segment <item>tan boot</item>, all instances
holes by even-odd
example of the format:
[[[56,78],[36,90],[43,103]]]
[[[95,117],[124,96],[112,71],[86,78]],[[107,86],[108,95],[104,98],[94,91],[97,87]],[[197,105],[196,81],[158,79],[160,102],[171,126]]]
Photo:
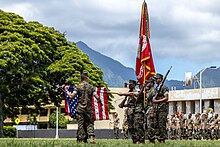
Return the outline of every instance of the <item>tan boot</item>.
[[[90,136],[90,144],[95,144],[95,140],[94,142],[95,138],[94,136]]]

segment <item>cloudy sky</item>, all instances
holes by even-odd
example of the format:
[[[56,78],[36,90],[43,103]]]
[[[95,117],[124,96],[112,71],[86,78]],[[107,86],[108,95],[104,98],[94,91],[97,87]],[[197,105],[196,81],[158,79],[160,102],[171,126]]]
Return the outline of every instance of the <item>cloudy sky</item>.
[[[67,0],[63,1],[59,0],[1,0],[0,7],[3,11],[12,12],[18,14],[28,21],[36,20],[47,26],[53,27],[63,33],[67,33],[67,39],[74,42],[81,41],[85,42],[88,46],[101,53],[121,62],[124,66],[135,68],[135,62],[136,52],[138,45],[138,39],[141,7],[143,0]],[[219,10],[220,0],[146,0],[150,17],[151,35],[151,44],[156,71],[160,73],[165,73],[172,64],[173,68],[168,79],[172,79],[183,80],[185,72],[191,71],[195,74],[204,68],[213,65],[220,66],[220,8]]]

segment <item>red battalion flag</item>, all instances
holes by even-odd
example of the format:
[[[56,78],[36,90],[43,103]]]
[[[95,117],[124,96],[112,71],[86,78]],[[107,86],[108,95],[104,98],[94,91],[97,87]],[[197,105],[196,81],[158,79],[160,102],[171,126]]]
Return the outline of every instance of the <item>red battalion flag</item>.
[[[144,1],[142,5],[141,20],[140,26],[139,43],[136,60],[136,76],[139,83],[143,84],[145,80],[146,80],[149,78],[154,76],[155,75],[155,71],[153,59],[150,44],[150,40],[149,42],[150,35],[149,20],[147,6],[146,2]]]
[[[97,88],[96,91],[99,96],[101,100],[101,103],[103,104],[98,103],[96,98],[93,97],[92,99],[92,103],[94,120],[107,120],[109,119],[108,106],[108,95],[105,87],[101,87],[103,88]]]

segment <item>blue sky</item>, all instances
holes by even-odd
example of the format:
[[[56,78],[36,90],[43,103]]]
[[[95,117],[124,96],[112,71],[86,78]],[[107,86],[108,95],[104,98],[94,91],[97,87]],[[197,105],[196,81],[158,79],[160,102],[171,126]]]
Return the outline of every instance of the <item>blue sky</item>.
[[[95,50],[116,60],[129,67],[135,68],[135,62],[136,52],[138,45],[138,35],[142,0],[67,0],[63,1],[59,0],[10,0],[5,1],[0,1],[0,7],[3,11],[12,12],[18,14],[28,21],[38,21],[47,26],[53,27],[63,33],[65,32],[68,40],[73,42],[82,41]],[[184,73],[190,71],[195,74],[204,68],[213,65],[220,66],[220,55],[219,51],[220,43],[220,8],[219,10],[220,0],[146,0],[150,16],[151,38],[151,44],[156,71],[160,73],[165,73],[172,64],[173,68],[168,79],[184,80]]]

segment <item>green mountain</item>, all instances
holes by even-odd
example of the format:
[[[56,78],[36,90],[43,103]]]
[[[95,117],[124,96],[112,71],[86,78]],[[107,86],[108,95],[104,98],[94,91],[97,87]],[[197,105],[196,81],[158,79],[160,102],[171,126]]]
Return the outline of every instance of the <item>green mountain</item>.
[[[91,61],[97,66],[101,68],[104,73],[104,81],[107,82],[110,87],[122,87],[124,82],[126,82],[130,79],[136,79],[134,69],[123,66],[121,63],[96,51],[95,51],[89,47],[84,43],[80,41],[76,43],[77,47],[83,51],[84,53],[88,54]],[[216,69],[207,69],[203,72],[202,79],[202,83],[203,87],[207,88],[216,87],[220,87],[220,68]],[[174,80],[166,80],[165,85],[169,87],[169,89],[173,89],[174,88],[177,90],[188,89],[199,88],[199,81],[194,81],[192,86],[184,86],[184,81]],[[199,71],[196,75],[197,78],[199,78]]]
[[[83,51],[85,53],[89,55],[89,59],[97,66],[101,68],[104,73],[104,75],[103,80],[108,83],[108,86],[111,87],[123,87],[123,84],[129,80],[130,79],[136,79],[135,73],[134,69],[126,67],[119,62],[96,51],[95,51],[86,45],[84,42],[80,41],[76,43],[77,47]]]

